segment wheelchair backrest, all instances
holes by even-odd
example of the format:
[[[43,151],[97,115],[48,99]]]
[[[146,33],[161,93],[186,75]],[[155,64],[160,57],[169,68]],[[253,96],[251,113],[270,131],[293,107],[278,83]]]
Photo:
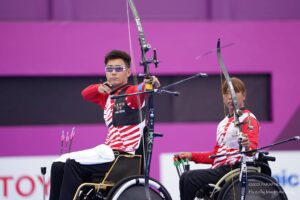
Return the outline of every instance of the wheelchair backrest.
[[[103,180],[101,184],[109,185],[113,185],[115,184],[122,179],[131,176],[136,175],[140,175],[141,173],[141,164],[142,156],[140,155],[119,155],[116,159],[108,172]]]

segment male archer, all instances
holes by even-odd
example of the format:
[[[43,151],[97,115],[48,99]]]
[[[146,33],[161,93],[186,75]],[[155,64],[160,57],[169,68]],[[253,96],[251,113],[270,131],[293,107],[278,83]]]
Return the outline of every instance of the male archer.
[[[72,153],[64,154],[53,163],[51,169],[51,181],[50,200],[72,200],[77,189],[80,184],[88,181],[92,174],[98,174],[100,178],[104,176],[111,166],[115,156],[122,154],[134,154],[141,143],[142,132],[145,126],[144,107],[146,95],[138,95],[124,97],[112,100],[111,96],[118,95],[127,94],[144,91],[145,83],[151,83],[156,90],[160,85],[159,81],[155,76],[144,78],[144,82],[138,85],[132,85],[128,84],[128,79],[131,75],[131,57],[126,52],[118,50],[113,50],[106,55],[104,62],[105,64],[106,82],[98,84],[93,84],[85,88],[81,94],[84,99],[100,106],[104,111],[104,116],[105,123],[108,129],[107,136],[104,144],[99,145],[94,148]]]

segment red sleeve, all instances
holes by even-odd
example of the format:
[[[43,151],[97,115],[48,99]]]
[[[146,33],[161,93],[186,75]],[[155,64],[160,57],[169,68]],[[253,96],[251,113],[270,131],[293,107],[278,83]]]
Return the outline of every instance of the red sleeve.
[[[94,84],[92,85],[91,85],[82,90],[81,94],[84,100],[94,103],[101,106],[104,109],[106,103],[107,97],[108,99],[108,94],[98,92],[98,88],[100,84]]]
[[[250,120],[246,117],[242,126],[242,132],[247,135],[250,142],[250,149],[254,149],[258,147],[258,142],[259,126],[259,122],[255,118],[250,116]]]
[[[141,95],[135,95],[126,97],[126,101],[127,105],[133,109],[138,109],[143,103],[145,99],[146,95],[147,94],[143,94]],[[144,91],[144,85],[143,83],[136,86],[131,86],[127,88],[126,93],[127,94],[138,92]]]
[[[214,155],[216,155],[217,151],[219,147],[220,146],[216,145],[215,146],[213,150],[214,151],[208,152],[192,152],[192,155],[191,160],[195,162],[195,163],[212,164],[213,164],[214,160],[214,159],[209,158],[209,156]]]

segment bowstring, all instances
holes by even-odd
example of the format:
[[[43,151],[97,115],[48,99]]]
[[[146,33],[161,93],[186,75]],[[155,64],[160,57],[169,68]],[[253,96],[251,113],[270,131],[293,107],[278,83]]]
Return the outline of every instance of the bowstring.
[[[130,24],[130,19],[129,4],[128,0],[126,0],[127,22],[129,46],[129,48],[131,59],[131,67],[132,71],[133,83],[134,85],[138,85],[138,79],[137,74],[135,57],[133,52],[131,31]],[[146,166],[146,158],[145,143],[145,139],[144,132],[142,132],[142,137],[140,143],[140,145],[143,145],[143,152],[142,150],[143,155],[144,169]],[[141,102],[139,96],[137,96],[137,98],[138,108],[142,108]],[[139,109],[139,121],[142,122],[143,118],[141,109]],[[145,120],[145,124],[146,126],[146,122]],[[145,119],[146,121],[146,118]],[[145,169],[144,170],[145,172]]]

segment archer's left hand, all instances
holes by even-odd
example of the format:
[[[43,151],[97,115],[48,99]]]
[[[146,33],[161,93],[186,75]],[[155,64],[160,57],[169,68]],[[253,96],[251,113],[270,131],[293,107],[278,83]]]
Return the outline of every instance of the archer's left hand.
[[[160,87],[160,83],[157,77],[153,76],[150,77],[152,78],[145,78],[144,81],[145,85],[147,83],[151,83],[154,89],[156,89]]]

